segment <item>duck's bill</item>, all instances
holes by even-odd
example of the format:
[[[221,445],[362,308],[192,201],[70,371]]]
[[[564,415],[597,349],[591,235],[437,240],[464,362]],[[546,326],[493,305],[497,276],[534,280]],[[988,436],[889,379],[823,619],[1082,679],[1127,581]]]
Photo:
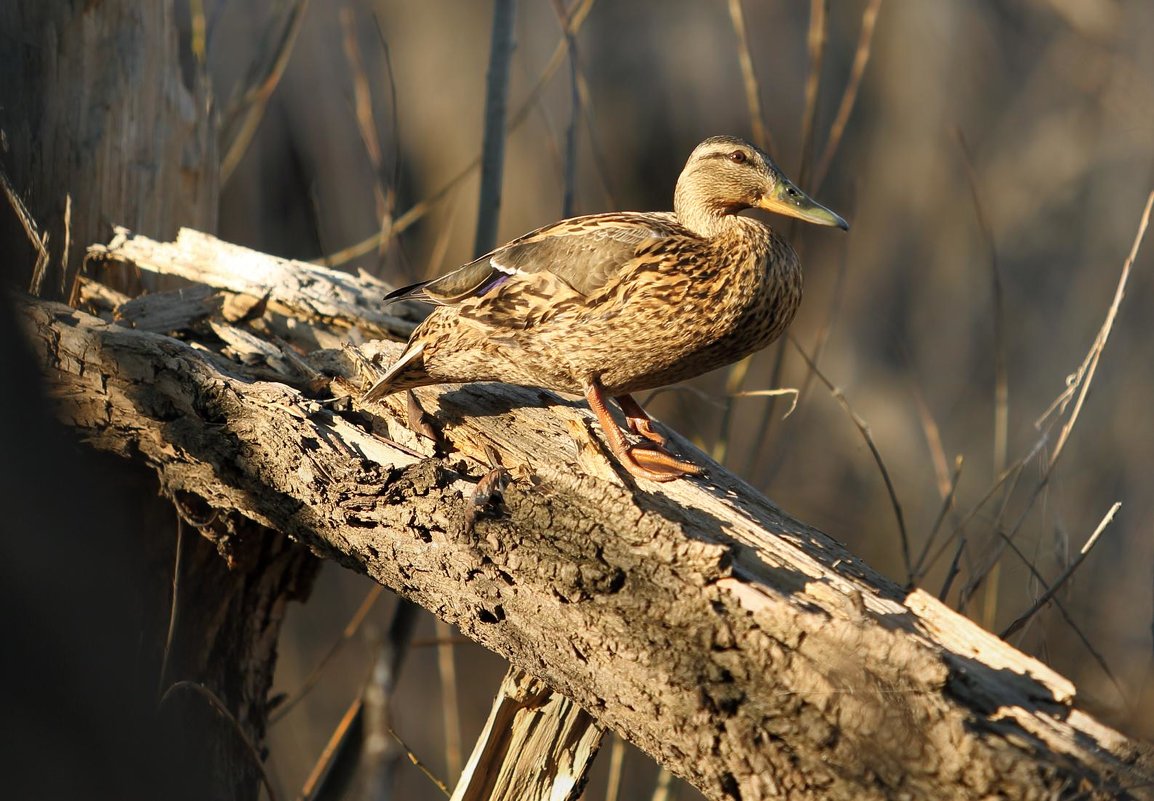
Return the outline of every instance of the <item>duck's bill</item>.
[[[848,230],[848,223],[839,215],[815,201],[786,179],[782,178],[777,184],[773,192],[764,196],[758,206],[768,211],[797,218],[814,224],[839,227],[843,230]]]

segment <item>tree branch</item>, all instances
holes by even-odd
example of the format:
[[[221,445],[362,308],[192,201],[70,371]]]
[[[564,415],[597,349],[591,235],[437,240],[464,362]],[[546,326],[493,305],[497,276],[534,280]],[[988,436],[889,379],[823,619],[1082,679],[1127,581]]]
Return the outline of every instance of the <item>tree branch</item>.
[[[699,452],[710,477],[659,485],[622,480],[604,456],[589,412],[541,390],[486,384],[418,390],[419,401],[440,424],[444,459],[408,430],[403,398],[362,410],[351,400],[368,381],[349,351],[314,351],[302,360],[332,381],[326,392],[253,379],[254,365],[226,360],[215,334],[186,330],[183,340],[121,327],[59,305],[24,300],[21,309],[59,403],[59,414],[95,447],[146,463],[158,472],[164,492],[274,528],[411,599],[564,694],[714,799],[924,799],[1145,797],[1154,780],[1150,752],[1076,709],[1074,686],[920,590],[907,594],[823,534],[796,521]],[[489,470],[486,450],[495,450],[514,476],[499,514],[476,514],[474,483]],[[374,342],[361,352],[395,357],[400,345]],[[277,287],[277,259],[261,256],[265,279]]]

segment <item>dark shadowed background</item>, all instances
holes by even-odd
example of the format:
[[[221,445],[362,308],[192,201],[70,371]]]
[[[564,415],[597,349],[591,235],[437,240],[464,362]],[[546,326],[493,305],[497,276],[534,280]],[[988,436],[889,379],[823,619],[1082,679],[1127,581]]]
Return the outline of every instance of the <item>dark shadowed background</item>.
[[[805,266],[808,294],[790,334],[868,427],[897,496],[915,558],[936,524],[941,551],[919,583],[937,594],[957,554],[949,603],[979,574],[964,611],[999,632],[1043,591],[1030,566],[1048,583],[1060,575],[1116,500],[1122,508],[1059,597],[1068,616],[1044,608],[1012,640],[1077,681],[1081,703],[1133,736],[1154,737],[1151,625],[1154,618],[1154,243],[1140,254],[1089,392],[1055,468],[1047,475],[1059,428],[1045,438],[1036,423],[1081,363],[1105,319],[1154,174],[1154,5],[1142,0],[1025,0],[1016,3],[883,0],[855,105],[824,176],[819,166],[852,72],[867,1],[829,2],[810,137],[805,135],[812,3],[747,0],[743,5],[749,53],[771,152],[788,174],[852,223],[849,234],[768,220],[791,234]],[[288,257],[324,260],[398,284],[442,272],[470,258],[479,197],[477,172],[441,192],[479,153],[492,4],[441,0],[345,0],[309,4],[281,80],[250,145],[222,190],[220,237]],[[599,0],[577,32],[577,158],[572,172],[573,212],[670,208],[674,181],[692,146],[713,133],[755,136],[729,3],[724,0]],[[880,469],[853,418],[789,343],[755,356],[743,376],[725,369],[651,400],[649,411],[717,455],[791,514],[825,530],[898,581],[908,580],[895,511]],[[394,725],[429,769],[450,781],[445,727],[459,728],[467,756],[505,665],[473,644],[446,640],[425,617],[399,686]],[[574,113],[574,76],[564,59],[507,138],[501,240],[560,218],[566,182],[565,141]],[[293,796],[368,671],[369,648],[359,633],[328,663],[314,689],[270,730],[270,765],[284,797]],[[326,565],[308,605],[293,607],[282,641],[278,688],[294,696],[371,589],[368,580]],[[203,0],[208,60],[222,114],[253,61],[263,57],[282,5],[268,0]],[[563,35],[556,2],[525,0],[519,4],[509,103],[512,116],[526,103]],[[349,260],[338,255],[434,195],[429,212],[387,244]],[[645,756],[627,752],[621,799],[652,794],[658,769]],[[435,800],[441,793],[406,764],[398,797]],[[732,394],[780,387],[802,389],[796,412],[782,420],[789,400]],[[444,704],[446,646],[455,661],[458,704]],[[394,602],[385,593],[364,628],[384,629]],[[603,756],[585,797],[603,799],[608,754]],[[1002,470],[1035,453],[981,506]],[[991,571],[985,563],[1005,534],[1014,544]],[[694,790],[675,782],[676,797],[697,798]]]

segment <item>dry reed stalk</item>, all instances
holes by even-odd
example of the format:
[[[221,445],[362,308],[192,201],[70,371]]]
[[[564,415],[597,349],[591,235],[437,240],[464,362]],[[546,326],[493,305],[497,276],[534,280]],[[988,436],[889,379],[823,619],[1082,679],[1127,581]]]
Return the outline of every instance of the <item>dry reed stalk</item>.
[[[340,10],[339,16],[343,34],[343,46],[353,83],[354,115],[361,140],[374,174],[372,185],[376,215],[379,222],[379,231],[382,235],[382,243],[377,255],[383,259],[387,251],[387,245],[391,240],[387,234],[393,223],[396,199],[396,180],[390,181],[385,173],[383,150],[374,112],[372,93],[357,38],[352,9],[347,7]],[[396,95],[391,68],[387,70],[389,76],[393,105],[393,122],[397,119],[395,105]],[[381,39],[388,65],[388,49],[382,33]],[[399,165],[399,159],[394,159],[394,164]]]
[[[235,133],[226,137],[220,168],[219,180],[222,187],[226,185],[249,147],[263,117],[269,100],[280,82],[298,37],[309,0],[296,0],[287,12],[283,26],[271,26],[268,30],[276,35],[270,35],[259,46],[247,79],[247,86],[236,101],[231,103],[223,116],[225,122],[221,130]]]
[[[516,0],[495,0],[494,4],[489,63],[486,75],[486,95],[483,127],[479,208],[473,252],[476,257],[492,249],[497,243],[497,232],[502,199],[503,169],[504,165],[509,68],[512,57],[516,14]]]
[[[816,116],[821,86],[821,75],[824,62],[825,47],[828,39],[828,0],[810,0],[810,22],[807,34],[808,70],[805,88],[805,102],[802,125],[802,149],[798,173],[800,186],[807,191],[811,189],[809,185],[816,134]],[[791,229],[797,223],[791,223]]]
[[[663,766],[659,766],[658,772],[655,780],[655,784],[653,792],[651,796],[651,801],[670,801],[671,797],[672,774]]]
[[[925,573],[924,567],[929,550],[937,536],[946,517],[953,508],[957,490],[964,463],[964,458],[960,455],[956,457],[954,469],[948,480],[948,484],[942,500],[941,507],[929,534],[917,558],[914,563],[912,581],[915,585],[921,581]]]
[[[995,240],[985,212],[978,186],[978,180],[971,153],[962,132],[959,128],[955,133],[962,153],[966,174],[978,224],[988,248],[993,302],[994,400],[993,461],[994,475],[1000,474],[1005,467],[1007,456],[1008,405],[1008,378],[1006,360],[1004,307],[1003,290]],[[982,621],[985,628],[992,628],[996,618],[1000,580],[1000,561],[992,566],[983,601]]]
[[[863,14],[859,36],[849,80],[844,91],[827,139],[825,147],[817,163],[811,188],[816,193],[823,183],[841,142],[857,98],[863,76],[869,62],[876,23],[882,0],[870,0]]]
[[[442,701],[442,715],[444,731],[446,774],[452,778],[459,777],[462,767],[461,719],[455,667],[455,650],[451,627],[439,619],[434,618],[437,643],[437,659]]]
[[[21,225],[27,238],[36,251],[37,255],[28,292],[35,296],[39,296],[41,292],[46,269],[50,260],[48,248],[48,234],[40,234],[37,223],[32,217],[19,195],[11,185],[6,173],[0,168],[0,187],[4,192],[9,204]]]
[[[774,149],[772,139],[765,125],[760,102],[760,89],[758,80],[753,66],[741,0],[728,0],[728,9],[731,22],[738,44],[738,56],[742,74],[746,103],[751,120],[751,125],[754,144],[772,157]]]
[[[1033,488],[1017,518],[1006,534],[1006,538],[1012,540],[1020,529],[1042,492],[1046,488],[1078,418],[1091,385],[1102,353],[1114,324],[1133,264],[1140,249],[1154,204],[1154,190],[1148,197],[1128,256],[1124,263],[1113,297],[1105,318],[1086,356],[1075,373],[1068,377],[1066,388],[1038,421],[1039,425],[1053,414],[1055,422],[1072,405],[1069,415],[1060,428],[1054,447],[1043,467],[1042,474]],[[1001,557],[1006,547],[1004,539],[996,545],[985,564],[963,589],[962,598],[968,598],[983,583],[992,567]],[[1000,526],[1000,514],[996,524]]]
[[[914,399],[923,433],[929,450],[938,488],[939,496],[944,500],[950,492],[950,470],[941,438],[940,429],[929,408],[922,393],[916,383],[911,382],[912,395]]]
[[[625,741],[618,735],[614,734],[610,754],[610,762],[608,771],[604,801],[618,801],[619,796],[625,751]]]
[[[335,655],[351,640],[356,637],[365,621],[383,592],[382,585],[374,585],[365,596],[343,629],[339,638],[332,643],[293,696],[284,702],[269,718],[270,725],[274,725],[285,717],[314,687]]]
[[[189,0],[190,34],[190,50],[198,65],[202,66],[206,63],[207,53],[207,30],[204,0]]]
[[[397,237],[420,220],[473,173],[481,165],[481,155],[478,154],[439,188],[397,217],[387,234],[378,233],[317,261],[336,268],[378,248],[388,239]],[[516,130],[525,120],[537,101],[544,88],[563,62],[567,46],[567,39],[563,36],[558,43],[547,65],[525,99],[508,121],[507,133]],[[579,30],[595,0],[583,0],[570,18],[570,29],[575,33]],[[587,98],[584,102],[587,109],[588,105]]]
[[[562,0],[553,0],[554,10],[566,38],[570,76],[570,97],[571,105],[569,122],[566,131],[563,165],[563,174],[562,219],[573,216],[574,197],[576,180],[577,138],[578,123],[583,116],[581,110],[581,95],[579,87],[579,71],[575,36],[570,30],[568,22],[568,12],[565,8]]]

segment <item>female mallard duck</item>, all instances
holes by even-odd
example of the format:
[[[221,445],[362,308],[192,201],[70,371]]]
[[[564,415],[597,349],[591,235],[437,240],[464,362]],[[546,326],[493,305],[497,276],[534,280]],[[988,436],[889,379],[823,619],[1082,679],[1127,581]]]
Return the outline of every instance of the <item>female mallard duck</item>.
[[[800,191],[762,151],[735,137],[719,136],[706,139],[692,153],[676,185],[673,212],[618,212],[572,218],[535,230],[439,278],[393,291],[385,300],[418,299],[438,306],[414,332],[403,355],[364,396],[368,402],[398,391],[431,384],[494,381],[531,385],[584,395],[601,423],[611,450],[632,475],[662,482],[702,470],[671,455],[632,393],[684,380],[733,362],[772,343],[791,322],[802,296],[802,277],[798,258],[789,244],[767,226],[738,212],[759,208],[846,230],[847,222]],[[607,410],[606,395],[616,398],[632,431],[650,442],[632,446]]]

